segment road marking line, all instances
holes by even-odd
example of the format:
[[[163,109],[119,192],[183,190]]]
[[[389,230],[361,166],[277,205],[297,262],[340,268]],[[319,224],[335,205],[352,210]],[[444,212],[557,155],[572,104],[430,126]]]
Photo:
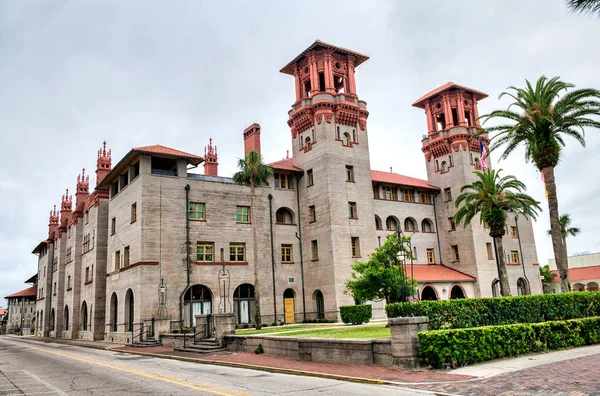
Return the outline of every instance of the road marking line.
[[[181,378],[173,377],[151,372],[126,367],[111,363],[107,363],[92,359],[73,355],[30,346],[27,348],[34,350],[69,358],[96,365],[130,373],[149,378],[182,386],[215,394],[225,396],[249,396],[248,394],[214,386],[192,382]]]

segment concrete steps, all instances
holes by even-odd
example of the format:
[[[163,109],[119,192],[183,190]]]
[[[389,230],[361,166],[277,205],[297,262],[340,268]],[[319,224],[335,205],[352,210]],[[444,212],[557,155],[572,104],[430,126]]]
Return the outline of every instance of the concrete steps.
[[[204,340],[199,340],[192,344],[192,343],[188,344],[185,348],[177,348],[174,350],[178,351],[193,352],[203,354],[212,354],[227,351],[227,348],[221,347],[215,339],[202,339]]]
[[[154,338],[145,338],[145,339],[131,343],[131,346],[136,347],[140,347],[142,348],[159,346],[161,345],[159,341]]]

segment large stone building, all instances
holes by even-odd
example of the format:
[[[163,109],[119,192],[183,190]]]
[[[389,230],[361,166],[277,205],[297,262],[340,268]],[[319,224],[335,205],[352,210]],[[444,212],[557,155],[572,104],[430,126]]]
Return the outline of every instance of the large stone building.
[[[217,151],[210,141],[203,157],[158,145],[133,148],[113,167],[105,146],[98,153],[96,189],[90,194],[88,176],[78,176],[75,206],[66,192],[59,213],[51,211],[48,237],[33,250],[39,257],[38,333],[55,337],[99,339],[128,343],[142,323],[153,320],[159,331],[168,331],[175,323],[190,327],[199,313],[235,312],[239,324],[253,321],[254,270],[257,265],[263,322],[291,322],[319,318],[337,318],[340,306],[355,303],[344,291],[353,263],[363,260],[393,231],[411,235],[412,260],[406,260],[406,271],[420,282],[417,298],[427,299],[492,296],[497,270],[492,240],[484,226],[474,221],[465,228],[453,225],[454,200],[461,186],[474,180],[473,171],[479,167],[480,146],[468,138],[479,129],[477,103],[488,95],[450,82],[419,99],[413,105],[425,110],[427,130],[422,142],[429,180],[371,170],[366,103],[358,97],[354,70],[369,57],[317,40],[280,71],[294,77],[296,96],[289,113],[293,155],[270,165],[275,173],[265,186],[257,187],[255,208],[251,208],[249,187],[235,184],[231,178],[219,176]],[[509,218],[505,247],[512,293],[541,293],[532,224],[525,219]],[[260,151],[261,127],[255,123],[243,131],[245,152]],[[203,163],[204,175],[190,170]],[[253,249],[258,249],[259,261],[253,263]],[[377,315],[383,315],[381,303],[375,305]],[[256,227],[258,239],[254,245],[252,227]]]
[[[0,313],[0,316],[6,316],[2,320],[2,327],[0,327],[0,332],[11,334],[28,335],[35,326],[37,303],[36,305],[37,291],[36,283],[37,281],[37,275],[34,275],[24,283],[32,284],[32,286],[15,293],[9,295],[4,298],[7,300],[7,308],[4,314]]]

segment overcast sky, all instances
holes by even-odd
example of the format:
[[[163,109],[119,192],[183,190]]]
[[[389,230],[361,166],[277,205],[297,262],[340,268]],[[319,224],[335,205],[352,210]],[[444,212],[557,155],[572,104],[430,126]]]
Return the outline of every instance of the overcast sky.
[[[559,76],[579,87],[600,88],[599,19],[569,14],[563,0],[469,1],[300,1],[244,2],[103,0],[99,1],[4,1],[0,4],[0,297],[27,287],[23,282],[37,271],[37,259],[30,251],[47,236],[48,213],[67,188],[73,191],[80,168],[95,172],[96,152],[105,139],[113,152],[113,165],[132,147],[158,143],[201,155],[211,136],[219,148],[220,175],[230,176],[243,152],[242,130],[255,121],[262,125],[262,149],[265,162],[279,161],[292,146],[286,114],[295,98],[293,77],[279,73],[280,68],[317,39],[365,53],[372,58],[356,69],[358,97],[368,102],[371,168],[425,178],[425,163],[420,147],[420,136],[428,131],[423,110],[410,107],[415,99],[450,80],[486,92],[491,96],[480,103],[480,115],[507,104],[497,97],[508,85],[523,85],[525,78],[536,80],[540,75]],[[581,235],[569,241],[569,252],[600,251],[600,242],[594,228],[598,226],[600,138],[599,130],[588,130],[586,149],[571,139],[556,173],[561,213],[570,213],[574,224],[582,229]],[[544,263],[554,254],[546,230],[550,227],[541,179],[533,166],[524,162],[522,150],[498,165],[527,184],[529,193],[543,203],[544,211],[535,226],[539,262]]]

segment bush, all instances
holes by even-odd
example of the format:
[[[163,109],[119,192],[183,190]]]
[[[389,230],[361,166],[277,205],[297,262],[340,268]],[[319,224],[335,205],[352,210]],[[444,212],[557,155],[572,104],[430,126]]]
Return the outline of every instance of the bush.
[[[177,329],[175,329],[170,332],[173,334],[178,334],[179,332],[179,330]]]
[[[517,323],[534,323],[600,316],[600,292],[574,292],[568,293],[492,298],[481,298],[431,301],[422,301],[414,303],[395,303],[386,305],[386,312],[388,317],[401,317],[426,316],[430,318],[429,330],[466,328],[501,325]]]
[[[428,331],[418,333],[419,343],[419,355],[425,364],[430,365],[435,368],[442,368],[446,366],[457,367],[499,358],[516,356],[528,353],[547,351],[600,343],[600,317],[528,324],[518,324],[462,329]]]
[[[372,305],[363,304],[365,305],[343,306],[340,307],[340,312],[342,321],[347,324],[350,323],[356,325],[361,324],[367,322],[371,319],[372,315]]]
[[[263,348],[262,343],[259,343],[256,349],[255,350],[255,354],[262,354],[264,353],[264,349]]]

